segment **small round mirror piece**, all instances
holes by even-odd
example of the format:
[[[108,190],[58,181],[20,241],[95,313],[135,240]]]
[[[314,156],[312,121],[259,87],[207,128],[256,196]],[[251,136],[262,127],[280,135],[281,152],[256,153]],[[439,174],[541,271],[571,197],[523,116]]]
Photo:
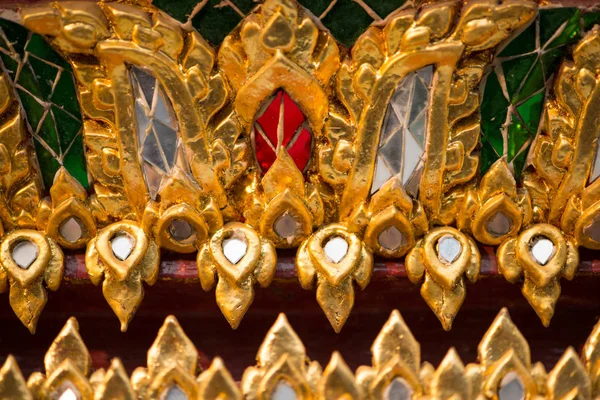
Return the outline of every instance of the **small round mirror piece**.
[[[525,392],[524,385],[521,379],[515,371],[511,371],[504,376],[501,381],[499,385],[498,392],[498,400],[523,400],[525,397]]]
[[[67,241],[71,243],[75,243],[80,240],[83,235],[83,231],[81,225],[74,217],[70,217],[62,223],[59,228],[59,232],[62,237]]]
[[[243,240],[236,237],[232,237],[227,239],[223,240],[222,244],[222,248],[224,256],[234,265],[238,263],[245,255],[247,251],[247,243]]]
[[[451,264],[458,259],[462,252],[462,245],[454,236],[450,235],[444,235],[438,240],[437,245],[437,249],[438,257],[440,261],[446,264]]]
[[[378,237],[379,244],[384,248],[391,251],[397,250],[397,249],[406,244],[406,241],[403,234],[393,225],[388,227],[381,232]]]
[[[164,392],[162,396],[161,395],[161,400],[188,400],[188,397],[182,389],[177,385],[173,385],[166,390]]]
[[[295,391],[291,385],[285,381],[281,379],[275,386],[271,394],[270,400],[296,400],[298,397]]]
[[[123,261],[127,259],[131,254],[133,250],[134,246],[134,241],[130,234],[125,233],[121,233],[113,238],[111,241],[111,246],[113,253],[119,260]]]
[[[282,238],[287,239],[296,236],[298,228],[298,224],[296,220],[288,213],[284,213],[284,214],[277,218],[273,226],[274,231]]]
[[[503,212],[496,212],[488,221],[486,227],[487,231],[494,236],[498,237],[503,236],[509,233],[512,228],[512,223],[511,219],[506,216]]]
[[[337,264],[345,257],[348,251],[349,246],[346,240],[341,237],[337,236],[327,241],[323,249],[325,254],[329,261]]]
[[[14,261],[20,268],[24,269],[28,269],[33,263],[37,259],[39,252],[38,246],[29,240],[25,240],[20,242],[15,245],[12,251],[12,257]]]
[[[185,220],[181,219],[175,219],[170,223],[169,228],[169,232],[172,238],[177,241],[181,242],[186,240],[190,238],[193,234],[193,229],[189,223]]]
[[[385,388],[383,399],[386,400],[410,400],[413,394],[413,390],[407,382],[403,378],[397,377],[392,380],[389,385]]]
[[[546,265],[555,253],[555,248],[554,244],[551,240],[546,237],[542,236],[538,236],[533,238],[530,244],[530,252],[533,258],[538,264],[542,265]]]

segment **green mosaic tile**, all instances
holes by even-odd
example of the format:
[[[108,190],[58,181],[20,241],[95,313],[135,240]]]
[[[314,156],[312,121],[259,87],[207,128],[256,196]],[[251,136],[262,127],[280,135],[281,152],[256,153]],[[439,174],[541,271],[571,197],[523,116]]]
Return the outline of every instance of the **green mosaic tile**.
[[[35,140],[35,149],[44,184],[48,189],[52,184],[55,174],[62,165],[87,188],[89,184],[82,140],[74,140],[80,132],[82,127],[81,116],[73,74],[70,65],[39,35],[30,33],[25,29],[9,21],[0,20],[0,37],[4,37],[10,45],[6,48],[0,48],[0,57],[5,67],[11,74],[27,120]]]
[[[33,142],[38,162],[39,163],[42,180],[46,188],[50,188],[54,180],[56,173],[61,166],[60,164],[53,154],[47,150],[41,142],[35,137]]]
[[[322,20],[323,24],[329,29],[334,37],[340,42],[346,46],[351,46],[358,37],[363,33],[373,20],[361,6],[351,0],[339,0],[329,11]]]
[[[600,11],[592,11],[588,12],[585,12],[582,17],[583,29],[585,31],[587,31],[593,28],[595,24],[600,24]]]
[[[564,8],[541,8],[535,21],[528,27],[515,37],[500,51],[496,65],[500,64],[486,79],[481,106],[481,118],[482,131],[485,135],[485,144],[482,138],[482,149],[493,144],[496,151],[496,159],[493,152],[486,151],[486,160],[480,163],[480,170],[482,174],[499,158],[504,156],[512,166],[515,176],[520,176],[528,154],[529,148],[538,129],[542,113],[546,89],[551,83],[552,78],[571,45],[581,37],[581,26],[585,24],[581,17],[580,10],[572,7]],[[516,114],[511,115],[507,126],[498,126],[498,122],[490,118],[498,118],[497,109],[505,110],[500,115],[500,120],[507,121],[507,112],[515,108],[505,106],[508,101],[516,108]],[[504,150],[498,152],[500,140]],[[503,74],[503,79],[498,78],[497,74]]]
[[[301,5],[309,10],[317,17],[321,16],[331,4],[331,0],[297,0]]]
[[[37,83],[41,91],[41,98],[48,98],[51,96],[55,80],[58,74],[59,70],[53,66],[37,58],[30,55],[27,61],[33,72]],[[22,73],[19,77],[19,83],[21,83]]]
[[[500,156],[502,153],[502,149],[499,154],[490,143],[484,135],[481,138],[480,163],[480,168],[487,171]]]
[[[509,43],[501,52],[497,57],[507,57],[525,54],[532,52],[537,48],[536,39],[536,24],[530,24],[519,36],[520,40],[514,40]]]
[[[154,5],[172,17],[180,21],[185,23],[188,19],[195,7],[198,2],[197,0],[188,1],[184,0],[172,1],[174,0],[154,0],[153,3]]]
[[[242,19],[242,18],[235,10],[230,7],[214,7],[220,4],[220,0],[209,0],[207,3],[192,20],[192,24],[204,38],[214,45],[220,44],[225,37],[229,34]]]
[[[384,18],[397,9],[404,5],[405,0],[366,0],[365,2],[372,10],[376,12],[379,17]]]

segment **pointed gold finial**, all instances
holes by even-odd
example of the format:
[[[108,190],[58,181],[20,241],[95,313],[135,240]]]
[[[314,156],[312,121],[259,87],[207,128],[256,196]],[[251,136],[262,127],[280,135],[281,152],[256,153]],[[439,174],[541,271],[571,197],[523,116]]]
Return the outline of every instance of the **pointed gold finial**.
[[[569,398],[592,399],[592,389],[590,379],[583,365],[574,349],[570,346],[565,352],[553,369],[548,375],[548,380],[547,387],[552,399],[564,399]]]
[[[433,376],[431,384],[431,393],[435,398],[444,399],[456,398],[467,399],[471,399],[471,393],[470,386],[465,373],[465,368],[458,354],[454,348],[451,348],[444,358]]]
[[[176,318],[171,315],[166,318],[158,333],[157,337],[148,352],[147,360],[148,372],[152,375],[161,370],[166,370],[171,368],[177,366],[191,374],[195,374],[198,356],[197,349],[185,333]]]
[[[126,372],[120,360],[118,359],[113,359],[110,368],[105,375],[102,383],[97,391],[96,398],[98,400],[111,400],[115,399],[124,400],[136,400],[137,397],[132,387]]]
[[[217,399],[238,400],[242,400],[242,395],[236,383],[229,372],[226,368],[221,358],[216,357],[211,364],[211,366],[198,377],[199,395],[199,399]]]
[[[514,354],[527,369],[531,368],[530,350],[526,340],[512,321],[507,309],[503,308],[499,313],[488,330],[484,335],[478,347],[478,357],[484,368],[487,368],[502,357],[510,350],[514,351]]]
[[[44,359],[44,363],[47,375],[49,375],[55,370],[66,360],[70,360],[74,367],[78,369],[83,375],[88,375],[91,364],[91,357],[88,350],[79,333],[79,326],[77,320],[72,316],[67,322],[51,345],[46,354]]]
[[[0,398],[5,399],[33,400],[33,397],[30,393],[21,372],[15,359],[12,355],[9,355],[6,360],[0,371]]]
[[[326,367],[320,380],[317,386],[317,400],[324,400],[333,399],[356,400],[360,398],[358,389],[354,381],[354,375],[345,362],[340,354],[336,350],[333,354],[329,363]]]

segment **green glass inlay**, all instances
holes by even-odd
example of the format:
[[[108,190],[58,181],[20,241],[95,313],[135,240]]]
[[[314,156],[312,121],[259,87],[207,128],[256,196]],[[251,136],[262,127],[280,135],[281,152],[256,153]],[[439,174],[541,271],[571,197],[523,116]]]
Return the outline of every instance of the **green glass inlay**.
[[[339,0],[329,11],[322,20],[323,24],[329,29],[334,37],[343,44],[350,47],[355,41],[373,21],[367,12],[358,4],[351,0]]]
[[[494,67],[486,80],[481,103],[481,127],[486,140],[482,139],[482,158],[486,146],[485,161],[480,162],[480,171],[482,175],[499,157],[505,157],[512,166],[515,176],[519,176],[526,161],[529,148],[538,129],[543,111],[543,104],[546,90],[551,83],[551,79],[571,45],[581,37],[581,27],[586,23],[582,19],[579,9],[572,7],[564,8],[541,8],[534,22],[515,37],[501,50],[495,64],[501,67]],[[510,121],[506,126],[498,124],[497,118]],[[492,144],[496,152],[488,151]],[[506,107],[509,100],[513,107]],[[502,151],[498,143],[502,143]]]
[[[500,153],[496,152],[492,145],[489,142],[485,136],[481,136],[481,140],[480,163],[480,169],[487,171],[500,156],[502,154],[502,150]]]
[[[514,100],[515,97],[518,93],[519,89],[523,84],[533,65],[537,59],[537,54],[531,54],[529,55],[515,58],[502,62],[502,69],[503,71],[509,98]]]
[[[595,24],[600,24],[600,11],[592,11],[588,12],[585,12],[582,17],[583,27],[583,31],[587,31],[593,28]]]
[[[8,20],[0,19],[0,27],[11,46],[13,51],[19,54],[23,54],[24,52],[25,45],[28,39],[29,31],[25,28],[20,25]]]
[[[532,95],[540,90],[545,87],[549,77],[545,79],[541,62],[537,59],[536,62],[526,79],[525,79],[521,88],[519,92],[513,97],[512,102],[513,104],[517,104],[528,99]]]
[[[34,132],[37,130],[39,124],[42,119],[44,112],[44,106],[35,98],[26,92],[20,89],[17,89],[17,93],[26,112],[28,122]]]
[[[510,103],[505,97],[497,75],[495,71],[492,71],[488,76],[484,91],[481,107],[482,120],[487,121],[502,111],[506,112],[506,110]]]
[[[37,137],[33,140],[37,158],[40,165],[40,170],[43,182],[46,188],[51,188],[56,173],[61,166],[60,164],[53,154],[47,150]]]
[[[539,36],[540,46],[542,46],[554,36],[558,30],[565,22],[569,21],[574,14],[578,14],[578,9],[570,7],[554,7],[550,8],[541,8],[539,11]]]
[[[64,157],[63,162],[64,167],[69,171],[72,176],[80,182],[88,182],[87,172],[86,169],[80,168],[81,164],[86,162],[85,157],[84,149],[83,136],[80,134],[75,137],[73,141],[69,151]]]
[[[82,126],[81,122],[63,110],[53,105],[52,110],[56,124],[59,133],[60,143],[62,149],[67,149],[75,137],[81,130]]]
[[[153,0],[153,4],[160,9],[174,18],[184,23],[187,21],[190,15],[198,2],[198,0],[187,1],[183,0]]]
[[[88,187],[87,171],[82,139],[75,140],[82,128],[81,114],[72,70],[69,64],[39,35],[30,33],[24,28],[9,21],[0,20],[0,37],[4,37],[12,45],[7,49],[0,49],[0,56],[4,65],[10,72],[15,83],[16,93],[20,99],[25,115],[34,137],[36,153],[45,188],[50,188],[56,173],[61,165],[65,166],[71,175],[77,178],[84,187]]]
[[[311,11],[317,18],[321,16],[327,9],[331,5],[331,0],[297,0],[301,5]]]
[[[543,109],[545,94],[544,90],[534,95],[517,107],[517,110],[523,121],[531,133],[535,134],[538,128],[542,113]]]
[[[43,98],[48,98],[51,96],[55,80],[58,74],[59,70],[53,66],[33,56],[28,56],[28,62],[33,72],[40,89]],[[19,84],[21,82],[22,73],[19,77]]]
[[[536,49],[536,33],[537,25],[534,23],[532,23],[518,36],[522,39],[518,41],[516,40],[511,41],[501,52],[497,57],[507,57],[525,54],[532,52]]]
[[[196,14],[192,20],[192,24],[204,38],[213,44],[218,45],[242,19],[242,16],[237,13],[234,9],[228,6],[216,7],[221,4],[221,0],[209,0],[203,8]]]
[[[520,119],[514,114],[512,114],[510,123],[508,127],[508,133],[507,150],[508,162],[511,162],[515,156],[519,154],[525,144],[529,141],[532,136]]]
[[[42,122],[40,126],[37,135],[56,153],[54,154],[60,155],[61,149],[58,139],[58,134],[56,128],[55,121],[52,114],[48,111]]]
[[[374,11],[375,11],[380,18],[385,18],[391,13],[402,6],[405,2],[405,0],[366,0],[365,3]]]

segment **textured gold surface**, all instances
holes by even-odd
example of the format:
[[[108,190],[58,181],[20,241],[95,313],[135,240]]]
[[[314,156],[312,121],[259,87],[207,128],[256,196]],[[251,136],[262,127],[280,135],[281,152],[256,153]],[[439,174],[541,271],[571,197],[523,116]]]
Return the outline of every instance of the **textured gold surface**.
[[[477,175],[480,128],[480,83],[496,52],[513,33],[523,29],[536,18],[537,3],[523,0],[444,2],[407,6],[369,28],[349,50],[338,44],[324,27],[293,0],[267,0],[246,16],[215,50],[197,32],[144,2],[57,2],[19,10],[23,26],[46,37],[73,67],[82,114],[86,161],[93,188],[88,194],[65,170],[60,170],[47,197],[43,199],[37,165],[33,159],[21,111],[7,74],[0,77],[0,134],[0,217],[5,238],[36,228],[54,250],[52,269],[58,271],[58,246],[73,250],[87,246],[86,266],[93,282],[99,284],[104,274],[103,292],[125,330],[143,296],[142,280],[152,285],[157,276],[160,249],[197,254],[198,273],[204,290],[216,286],[217,303],[232,326],[237,327],[253,299],[255,282],[268,287],[275,267],[275,248],[297,248],[297,270],[301,286],[309,289],[316,279],[316,298],[336,331],[340,331],[354,303],[354,281],[363,289],[370,280],[373,255],[394,258],[405,257],[410,280],[421,285],[422,296],[448,330],[465,297],[465,277],[474,283],[480,269],[477,242],[500,246],[498,253],[502,272],[510,282],[524,276],[523,293],[547,326],[560,291],[559,277],[572,278],[577,266],[578,246],[600,249],[590,232],[600,214],[600,179],[588,185],[596,141],[600,91],[597,80],[600,33],[596,27],[573,50],[572,61],[564,61],[545,107],[545,120],[523,176],[517,181],[505,159],[498,160],[483,177]],[[430,65],[435,67],[429,102],[424,168],[417,196],[406,193],[398,176],[391,179],[370,196],[380,135],[388,105],[400,82],[410,73]],[[156,78],[173,110],[183,151],[152,200],[140,159],[130,68],[136,66]],[[285,90],[306,117],[313,139],[307,168],[301,172],[284,146],[277,147],[275,163],[263,174],[254,155],[254,123],[265,103],[279,90]],[[11,303],[24,322],[32,329],[46,297],[38,284],[33,303],[11,288]],[[557,251],[548,268],[533,264],[524,250],[535,235],[550,235]],[[222,239],[241,233],[253,244],[237,266],[222,257]],[[440,266],[435,243],[442,231],[461,242],[462,254],[449,266]],[[116,260],[108,242],[121,230],[136,238],[135,252],[125,261]],[[332,264],[322,252],[325,239],[340,235],[350,245],[347,256]],[[81,223],[82,238],[68,243],[58,228],[72,216]],[[169,230],[174,221],[185,221],[195,233],[189,239],[177,240]],[[392,228],[403,237],[399,245],[388,249],[379,241],[382,234]],[[287,236],[273,228],[283,215],[294,220],[295,230]],[[493,233],[487,228],[500,214],[508,225],[505,232]],[[2,254],[0,279],[10,270],[6,252]],[[27,304],[37,311],[28,316],[23,314]],[[57,277],[47,287],[58,288]]]
[[[308,360],[306,349],[284,316],[280,316],[266,336],[257,354],[257,365],[246,368],[239,387],[219,357],[215,358],[208,370],[200,371],[197,364],[198,352],[174,317],[168,316],[148,353],[147,366],[137,368],[129,379],[119,359],[113,359],[109,369],[90,370],[90,355],[78,332],[77,322],[71,318],[50,347],[45,358],[45,373],[35,372],[25,381],[14,358],[9,356],[0,371],[0,396],[4,399],[55,399],[67,388],[71,388],[82,400],[101,399],[160,399],[175,386],[190,399],[269,399],[283,383],[300,399],[335,399],[372,400],[385,398],[396,380],[403,382],[410,398],[471,399],[498,399],[504,378],[512,376],[519,380],[522,392],[519,398],[532,399],[592,399],[600,395],[599,353],[600,324],[595,327],[583,349],[582,358],[571,348],[567,349],[551,371],[547,372],[542,364],[532,362],[528,343],[511,320],[506,310],[501,310],[478,345],[478,362],[464,365],[458,353],[452,347],[438,367],[421,360],[420,346],[397,310],[393,312],[371,347],[373,359],[371,366],[360,366],[354,375],[338,352],[334,352],[328,364],[323,370],[317,362]]]

